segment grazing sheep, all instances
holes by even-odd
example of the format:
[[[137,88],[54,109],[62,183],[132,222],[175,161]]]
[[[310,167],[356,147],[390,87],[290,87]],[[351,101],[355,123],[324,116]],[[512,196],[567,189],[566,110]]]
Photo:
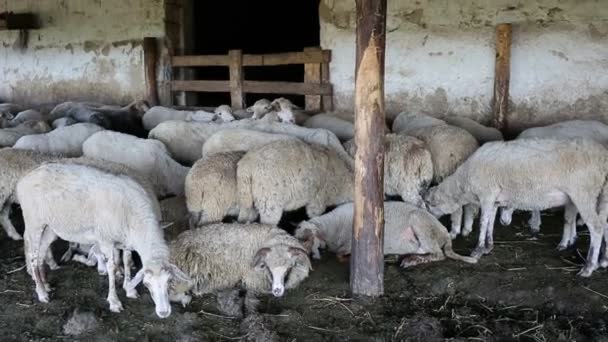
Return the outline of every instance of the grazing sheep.
[[[421,195],[429,186],[433,177],[433,166],[431,154],[425,147],[424,143],[417,138],[395,134],[389,134],[384,137],[385,145],[384,178],[384,193],[388,196],[401,196],[402,200],[420,207],[424,207],[424,202]],[[354,158],[357,149],[353,139],[345,143],[346,151]]]
[[[504,139],[502,133],[497,129],[493,127],[488,127],[481,124],[476,121],[466,117],[456,116],[448,116],[443,118],[444,121],[453,126],[459,127],[465,130],[475,137],[480,144],[492,141],[500,141]]]
[[[27,121],[15,127],[0,129],[0,147],[11,147],[15,145],[21,138],[25,136],[32,135],[49,132],[52,128],[44,121]]]
[[[326,114],[322,113],[313,116],[304,122],[303,126],[310,128],[323,128],[328,130],[332,132],[337,136],[340,141],[346,141],[354,138],[354,125],[353,123],[339,118],[330,114]]]
[[[591,140],[583,139],[562,140],[558,139],[523,139],[507,142],[496,142],[486,143],[452,174],[436,187],[429,190],[426,199],[431,212],[438,214],[452,213],[465,204],[472,203],[481,205],[480,233],[478,244],[472,255],[477,257],[490,252],[493,247],[493,229],[497,208],[503,206],[517,209],[540,210],[567,205],[575,207],[579,212],[589,228],[591,241],[586,264],[579,274],[588,277],[597,267],[604,225],[597,211],[598,199],[604,188],[608,174],[608,151],[601,145]],[[608,255],[604,255],[601,263],[608,262]]]
[[[209,122],[214,120],[217,116],[215,113],[212,113],[201,110],[193,111],[178,110],[160,106],[154,106],[143,115],[143,125],[146,130],[151,130],[162,122],[173,120],[184,121]]]
[[[244,154],[243,152],[217,153],[204,158],[195,163],[186,177],[185,184],[185,191],[188,209],[191,218],[190,225],[192,227],[202,224],[213,222],[221,222],[224,217],[229,216],[235,216],[239,214],[239,209],[237,203],[237,164]]]
[[[94,124],[88,123],[79,123],[73,125],[61,127],[48,133],[42,134],[28,135],[21,138],[15,143],[14,148],[34,150],[41,152],[52,153],[59,153],[69,157],[80,157],[83,153],[83,143],[92,135],[103,130],[103,128]]]
[[[299,141],[277,141],[248,152],[238,163],[237,170],[237,180],[238,202],[240,210],[238,222],[251,222],[256,218],[255,209],[259,212],[261,222],[267,224],[277,224],[281,218],[283,211],[294,210],[305,206],[308,217],[314,217],[322,214],[328,206],[341,204],[352,200],[353,192],[353,173],[348,164],[340,158],[336,152],[329,148],[315,144],[309,144]]]
[[[69,126],[78,123],[77,121],[70,117],[62,117],[64,118],[60,118],[53,121],[52,124],[53,129],[56,129],[60,127]]]
[[[392,133],[397,133],[408,134],[409,131],[416,130],[427,127],[447,125],[445,121],[439,119],[432,116],[420,113],[412,113],[402,112],[397,116],[393,122],[392,129]]]
[[[385,226],[384,235],[384,255],[392,254],[405,255],[401,263],[404,268],[427,262],[444,260],[445,257],[470,263],[476,263],[477,259],[456,254],[452,248],[451,238],[441,223],[424,209],[402,202],[384,202],[384,209]],[[343,257],[351,253],[352,232],[354,208],[353,203],[348,203],[339,206],[327,214],[302,222],[295,233],[296,237],[304,241],[304,245],[310,248],[314,259],[320,259],[319,247],[327,246],[329,250]]]
[[[257,148],[274,141],[278,141],[297,140],[297,138],[289,135],[268,133],[245,129],[226,129],[213,134],[205,142],[202,149],[202,157],[208,157],[216,153],[229,152],[245,152]]]
[[[41,113],[36,110],[30,109],[18,113],[10,122],[10,127],[15,127],[27,121],[44,121],[47,119]]]
[[[174,287],[171,300],[180,301],[185,305],[190,299],[186,292],[191,289],[194,295],[220,292],[218,299],[224,292],[239,288],[246,290],[249,295],[272,293],[276,297],[282,297],[286,289],[295,288],[308,276],[311,266],[307,253],[298,240],[284,231],[274,226],[253,224],[210,224],[191,230],[186,231],[170,244],[171,261],[190,276],[192,282],[181,288]],[[256,308],[247,307],[254,312]]]
[[[103,131],[95,134],[85,141],[83,145],[83,151],[85,156],[92,158],[107,160],[126,165],[150,179],[157,193],[161,197],[168,195],[183,195],[185,178],[189,170],[172,159],[163,143],[156,140],[138,138],[130,135],[109,131]]]
[[[477,140],[469,133],[465,130],[458,127],[447,125],[436,125],[407,131],[407,135],[416,137],[424,142],[431,155],[433,163],[433,183],[437,184],[450,175],[479,147]],[[452,213],[450,234],[454,238],[462,232],[466,237],[471,232],[474,219],[477,213],[477,208],[472,205],[467,205],[463,209]],[[464,228],[462,228],[463,211],[464,213]]]
[[[170,280],[175,279],[189,282],[189,278],[169,261],[169,250],[163,238],[162,230],[159,225],[160,220],[157,200],[149,195],[141,185],[128,176],[106,172],[89,166],[50,163],[40,166],[29,173],[18,182],[16,192],[23,210],[25,226],[25,248],[26,262],[36,285],[36,292],[40,301],[45,303],[49,301],[50,286],[47,282],[41,256],[45,255],[51,243],[58,237],[71,242],[97,245],[107,262],[109,286],[108,300],[111,312],[122,312],[122,305],[116,293],[114,251],[116,246],[126,250],[134,250],[140,255],[143,267],[126,288],[128,296],[136,296],[135,286],[143,280],[155,304],[157,316],[167,318],[171,312],[168,293]]]

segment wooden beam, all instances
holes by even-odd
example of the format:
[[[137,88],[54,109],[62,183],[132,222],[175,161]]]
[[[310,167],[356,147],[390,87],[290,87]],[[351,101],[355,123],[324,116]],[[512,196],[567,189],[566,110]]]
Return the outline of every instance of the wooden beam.
[[[229,69],[230,81],[231,105],[232,109],[245,109],[245,101],[243,89],[243,82],[244,78],[243,71],[243,59],[242,50],[229,50],[230,64]]]
[[[383,187],[384,159],[384,128],[385,124],[384,101],[384,74],[387,0],[356,0],[356,50],[355,121],[355,143],[358,148],[355,157],[354,200],[354,218],[352,239],[350,285],[353,295],[359,295],[375,297],[383,294],[384,266],[383,244],[384,240],[384,191]]]
[[[324,84],[329,84],[331,83],[330,78],[330,72],[329,63],[322,63],[321,66],[321,83]],[[325,112],[334,110],[333,109],[333,98],[332,94],[328,95],[324,95],[322,98],[322,111],[326,111]]]
[[[304,66],[304,82],[310,84],[321,84],[321,63],[306,63]],[[321,111],[321,100],[322,100],[320,95],[305,95],[305,109],[308,111]],[[322,51],[317,46],[316,48],[305,48],[303,52]]]
[[[244,81],[244,91],[247,93],[288,94],[301,95],[331,95],[333,91],[331,84],[312,84],[293,82],[255,81]]]
[[[145,74],[146,86],[147,91],[146,98],[151,106],[155,106],[159,104],[158,88],[157,77],[157,67],[158,59],[157,42],[156,38],[150,37],[145,37],[143,41],[144,59]]]
[[[181,91],[204,92],[230,92],[230,81],[216,81],[204,80],[192,81],[176,80],[171,82],[172,84],[172,91]]]
[[[319,63],[327,63],[331,62],[331,52],[327,50],[314,50],[316,51],[292,52],[272,54],[263,54],[259,55],[243,54],[243,66],[268,66],[294,64]],[[172,66],[177,67],[215,66],[229,66],[230,60],[228,55],[193,55],[191,56],[176,56],[172,57]]]
[[[497,24],[496,31],[496,48],[495,71],[493,106],[494,117],[493,120],[496,128],[504,132],[508,129],[507,115],[508,115],[509,88],[510,80],[510,62],[511,46],[512,28],[510,23]]]

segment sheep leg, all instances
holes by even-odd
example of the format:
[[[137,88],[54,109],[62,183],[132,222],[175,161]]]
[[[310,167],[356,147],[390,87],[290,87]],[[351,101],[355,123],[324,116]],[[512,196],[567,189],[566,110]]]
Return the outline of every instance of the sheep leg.
[[[52,252],[51,248],[48,248],[45,255],[45,262],[49,267],[52,270],[56,270],[60,268],[60,267],[55,260]]]
[[[74,252],[77,248],[77,243],[71,242],[70,241],[68,248],[65,253],[64,253],[60,259],[60,262],[65,263],[66,263],[71,260],[73,260]]]
[[[570,203],[565,206],[564,219],[565,221],[563,231],[562,238],[557,248],[558,251],[562,251],[574,245],[576,238],[576,219],[578,212],[577,208],[572,204]]]
[[[270,224],[274,225],[278,224],[282,216],[282,208],[278,207],[275,207],[271,209],[266,208],[260,209],[260,223],[265,224]]]
[[[491,250],[493,246],[493,240],[491,236],[489,241],[488,238],[488,234],[493,235],[493,226],[497,210],[494,199],[482,204],[481,209],[480,232],[477,246],[471,254],[472,257],[478,258],[485,254],[488,254]]]
[[[114,251],[114,247],[111,245],[105,244],[99,246],[102,255],[98,255],[98,260],[102,257],[106,259],[106,263],[108,271],[108,278],[109,284],[108,295],[107,300],[110,306],[110,310],[117,313],[122,311],[123,309],[122,305],[117,295],[115,283],[116,273],[116,265]]]
[[[124,270],[123,289],[125,289],[127,297],[132,299],[138,298],[138,294],[136,288],[130,288],[129,283],[131,280],[131,269],[133,266],[132,251],[128,250],[123,250],[123,264]]]
[[[11,239],[16,240],[22,240],[22,237],[16,230],[10,219],[11,203],[5,203],[0,211],[0,224],[4,229],[6,233]]]
[[[464,206],[464,226],[462,231],[462,235],[466,237],[467,236],[472,232],[474,220],[478,213],[478,208],[476,205],[472,204],[468,204]]]
[[[531,216],[528,222],[531,232],[533,235],[537,235],[540,231],[541,219],[541,214],[540,210],[535,210],[531,212]]]
[[[81,255],[74,255],[72,258],[73,261],[76,261],[86,265],[87,266],[91,267],[96,265],[97,261],[96,263],[93,258],[90,257],[92,256],[85,257]]]
[[[576,206],[586,224],[587,224],[590,236],[590,244],[585,265],[578,274],[580,277],[588,277],[597,269],[600,249],[605,226],[605,223],[601,221],[597,212],[594,204],[580,200],[576,197],[570,196],[574,205]]]
[[[455,239],[461,232],[462,217],[463,213],[463,208],[461,207],[453,213],[451,215],[451,223],[450,238]]]
[[[508,207],[501,207],[500,210],[500,221],[501,225],[505,226],[509,226],[510,225],[512,221],[512,217],[514,210],[514,208]]]
[[[400,265],[402,268],[406,268],[429,262],[444,260],[446,256],[442,253],[430,253],[432,254],[427,254],[419,255],[421,254],[406,255],[402,260]]]

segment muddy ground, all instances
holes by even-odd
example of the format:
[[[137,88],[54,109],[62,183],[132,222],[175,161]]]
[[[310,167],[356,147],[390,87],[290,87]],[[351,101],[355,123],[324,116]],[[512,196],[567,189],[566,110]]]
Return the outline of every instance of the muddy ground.
[[[604,341],[608,341],[608,273],[604,270],[596,271],[589,280],[575,277],[587,247],[588,237],[584,231],[577,245],[579,249],[560,253],[554,249],[560,238],[562,220],[560,212],[543,217],[542,235],[533,241],[523,223],[528,214],[517,215],[511,227],[496,227],[496,248],[476,265],[452,261],[437,262],[402,271],[395,263],[387,264],[385,276],[385,296],[371,302],[351,299],[348,288],[348,264],[338,262],[334,256],[325,254],[322,262],[314,262],[314,270],[300,288],[290,291],[280,300],[262,297],[258,321],[280,341]],[[139,289],[141,296],[138,300],[127,299],[121,289],[119,293],[125,309],[120,315],[109,312],[105,297],[107,293],[107,278],[97,275],[96,270],[73,262],[48,275],[53,289],[50,304],[37,303],[32,281],[21,268],[24,264],[22,242],[13,242],[3,236],[0,240],[0,341],[224,341],[255,338],[261,335],[240,320],[219,315],[213,296],[196,298],[186,309],[174,304],[172,316],[164,320],[156,317],[151,299],[144,289]],[[94,316],[93,331],[77,337],[67,335],[62,328],[76,309]],[[467,255],[475,244],[476,230],[472,237],[456,239],[456,251]],[[60,244],[54,249],[57,259],[65,246]]]

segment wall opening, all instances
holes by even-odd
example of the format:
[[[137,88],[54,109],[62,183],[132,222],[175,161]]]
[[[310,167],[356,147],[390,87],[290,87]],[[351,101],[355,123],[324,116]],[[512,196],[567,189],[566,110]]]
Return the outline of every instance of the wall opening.
[[[319,0],[288,0],[240,1],[236,0],[214,1],[193,1],[193,54],[227,54],[229,49],[241,49],[245,53],[257,54],[299,51],[306,47],[319,46],[320,42],[319,11],[318,13]],[[268,67],[244,67],[245,80],[304,82],[304,65],[287,65]],[[195,97],[196,106],[217,106],[221,104],[230,104],[230,95],[226,93],[198,93]],[[228,80],[228,67],[206,67],[195,70],[197,80]],[[270,99],[281,96],[288,98],[297,105],[304,107],[304,95],[272,94],[246,94],[246,104],[250,105],[260,98]]]

